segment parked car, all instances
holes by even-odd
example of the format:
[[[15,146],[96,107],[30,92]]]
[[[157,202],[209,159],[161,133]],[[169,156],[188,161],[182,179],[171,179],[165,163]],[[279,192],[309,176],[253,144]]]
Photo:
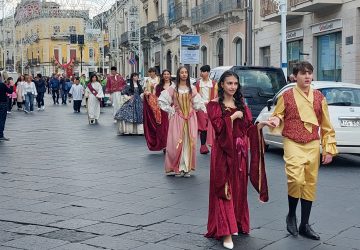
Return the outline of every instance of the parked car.
[[[329,111],[331,121],[336,133],[337,146],[340,153],[349,153],[360,154],[360,85],[347,83],[337,82],[316,81],[312,83],[313,88],[320,90],[327,100]],[[274,98],[269,100],[267,106],[261,112],[256,120],[259,121],[268,119],[273,112],[279,96],[285,91],[295,86],[295,84],[289,84],[279,91]],[[283,138],[281,134],[271,133],[267,127],[264,127],[263,131],[266,147],[272,146],[277,147],[283,147]]]
[[[216,67],[210,71],[210,78],[218,82],[222,74],[227,70],[233,71],[238,74],[242,88],[243,96],[244,94],[245,101],[251,110],[253,117],[254,121],[260,112],[266,105],[269,98],[273,98],[275,94],[287,84],[286,79],[283,72],[280,68],[271,67],[249,66],[223,66],[221,67]]]

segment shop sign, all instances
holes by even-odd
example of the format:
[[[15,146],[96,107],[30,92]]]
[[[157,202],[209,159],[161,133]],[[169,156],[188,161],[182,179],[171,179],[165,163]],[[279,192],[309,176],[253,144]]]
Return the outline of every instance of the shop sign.
[[[286,34],[286,36],[287,40],[303,37],[304,35],[304,30],[302,29],[298,29],[296,30],[288,31]]]
[[[332,30],[339,29],[343,27],[342,20],[340,19],[336,19],[338,20],[334,20],[327,22],[316,24],[312,26],[312,32],[313,34],[330,31]]]

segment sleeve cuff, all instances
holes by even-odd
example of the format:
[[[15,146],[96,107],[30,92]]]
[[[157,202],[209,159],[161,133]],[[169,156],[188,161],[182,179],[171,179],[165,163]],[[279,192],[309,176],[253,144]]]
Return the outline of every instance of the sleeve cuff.
[[[338,154],[337,146],[336,148],[336,142],[323,142],[323,146],[322,150],[323,149],[322,153],[323,155],[327,153],[328,154],[332,154],[330,155],[334,156]]]

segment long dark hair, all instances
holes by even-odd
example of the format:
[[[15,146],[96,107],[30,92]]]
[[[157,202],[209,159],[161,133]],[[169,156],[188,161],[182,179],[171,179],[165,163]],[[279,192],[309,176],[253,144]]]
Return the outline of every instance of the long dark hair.
[[[176,78],[176,90],[178,93],[178,89],[180,82],[180,73],[181,69],[186,69],[188,73],[188,76],[186,80],[186,84],[189,89],[190,96],[192,93],[192,88],[190,80],[190,75],[188,69],[184,66],[180,66],[177,71]]]
[[[130,77],[130,90],[131,94],[134,94],[135,92],[135,86],[133,81],[133,77],[135,76],[139,76],[139,74],[135,72],[133,72]],[[139,96],[142,92],[143,91],[139,83],[139,79],[137,82],[139,94]]]
[[[170,84],[171,82],[171,71],[167,69],[164,69],[162,72],[159,84],[156,87],[156,91],[160,90],[161,91],[162,91],[165,84],[164,77],[163,78],[164,74],[164,73],[168,72],[170,75]]]
[[[218,82],[218,101],[222,109],[222,112],[226,111],[225,110],[225,106],[223,102],[224,100],[224,90],[222,86],[222,85],[227,77],[234,76],[237,80],[239,84],[238,83],[238,87],[233,97],[234,99],[235,105],[237,109],[238,110],[244,112],[245,110],[242,92],[241,91],[241,87],[239,79],[239,77],[235,72],[228,70],[221,75],[221,76]]]

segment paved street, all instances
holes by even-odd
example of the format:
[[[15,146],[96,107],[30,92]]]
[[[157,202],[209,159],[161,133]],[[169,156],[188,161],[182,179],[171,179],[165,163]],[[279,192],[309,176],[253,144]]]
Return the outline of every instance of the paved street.
[[[7,120],[5,135],[11,138],[10,142],[0,142],[0,249],[56,249],[60,250],[122,249],[153,250],[206,249],[223,249],[220,242],[203,237],[206,230],[209,180],[209,156],[198,155],[198,168],[194,176],[190,178],[165,177],[163,167],[163,153],[149,152],[142,136],[117,136],[115,126],[112,121],[110,108],[104,108],[99,124],[95,126],[88,125],[87,117],[83,109],[81,114],[73,114],[71,105],[64,106],[60,105],[54,106],[48,96],[46,110],[27,115],[14,110]],[[312,241],[301,237],[295,238],[289,236],[285,229],[285,218],[287,210],[287,192],[281,150],[271,150],[266,156],[267,169],[270,192],[270,202],[263,204],[259,202],[253,188],[249,187],[249,200],[252,230],[249,236],[240,236],[234,237],[236,249],[277,249],[300,249],[333,250],[360,249],[360,157],[338,158],[330,167],[321,167],[318,194],[318,199],[314,205],[311,221],[315,230],[321,233],[321,241]]]

